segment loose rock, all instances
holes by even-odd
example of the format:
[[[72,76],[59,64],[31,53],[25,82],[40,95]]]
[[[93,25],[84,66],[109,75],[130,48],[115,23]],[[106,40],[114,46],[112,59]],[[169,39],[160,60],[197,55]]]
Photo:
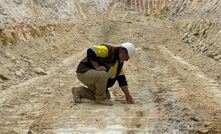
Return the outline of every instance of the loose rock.
[[[37,74],[46,75],[47,75],[46,71],[41,68],[35,68],[35,70],[34,70]]]
[[[0,67],[0,78],[3,80],[10,80],[10,78],[8,74],[8,70],[6,69],[1,68],[3,69],[1,69]]]

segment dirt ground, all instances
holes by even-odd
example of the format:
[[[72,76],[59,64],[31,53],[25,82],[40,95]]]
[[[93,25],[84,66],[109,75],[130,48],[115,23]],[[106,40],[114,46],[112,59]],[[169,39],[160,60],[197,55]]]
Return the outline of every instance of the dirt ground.
[[[163,133],[168,134],[185,134],[189,133],[214,134],[221,134],[221,63],[201,53],[197,53],[193,50],[182,40],[185,33],[173,25],[170,20],[157,18],[146,16],[132,12],[121,12],[121,14],[115,13],[116,14],[93,16],[81,22],[77,22],[66,27],[62,31],[56,32],[52,32],[50,36],[45,36],[34,38],[30,41],[24,40],[17,42],[16,45],[11,44],[0,46],[0,61],[1,67],[0,74],[0,132],[3,134],[29,133],[27,134],[54,133],[58,134],[81,133],[112,133],[135,134],[144,133],[159,134]],[[86,100],[81,104],[75,104],[72,99],[71,88],[83,85],[76,79],[75,70],[79,61],[85,56],[87,48],[96,44],[108,42],[116,46],[128,40],[136,45],[136,55],[124,65],[130,92],[135,101],[135,104],[126,104],[124,96],[117,83],[110,89],[114,106],[106,106],[98,105],[91,101]]]

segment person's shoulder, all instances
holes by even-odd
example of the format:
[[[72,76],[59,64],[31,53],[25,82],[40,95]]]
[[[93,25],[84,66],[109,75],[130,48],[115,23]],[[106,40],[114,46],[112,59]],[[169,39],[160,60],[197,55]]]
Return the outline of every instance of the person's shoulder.
[[[103,43],[101,44],[107,46],[105,47],[113,48],[117,48],[118,46],[116,44],[108,43]]]

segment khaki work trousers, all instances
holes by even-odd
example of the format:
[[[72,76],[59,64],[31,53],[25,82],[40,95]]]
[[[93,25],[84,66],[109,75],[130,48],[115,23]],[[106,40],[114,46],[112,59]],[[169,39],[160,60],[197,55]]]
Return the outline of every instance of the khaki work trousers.
[[[96,100],[98,101],[103,100],[108,98],[109,100],[110,96],[109,91],[107,89],[107,84],[109,77],[107,72],[103,71],[99,71],[92,69],[84,73],[77,73],[77,77],[82,83],[88,87],[89,88],[81,88],[80,94],[82,94],[84,98],[91,100]]]

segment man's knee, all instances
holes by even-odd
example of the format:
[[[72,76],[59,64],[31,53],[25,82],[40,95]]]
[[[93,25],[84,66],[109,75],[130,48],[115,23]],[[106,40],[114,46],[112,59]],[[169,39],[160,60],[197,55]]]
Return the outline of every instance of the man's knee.
[[[98,76],[103,79],[108,79],[108,73],[104,71],[98,71]]]

